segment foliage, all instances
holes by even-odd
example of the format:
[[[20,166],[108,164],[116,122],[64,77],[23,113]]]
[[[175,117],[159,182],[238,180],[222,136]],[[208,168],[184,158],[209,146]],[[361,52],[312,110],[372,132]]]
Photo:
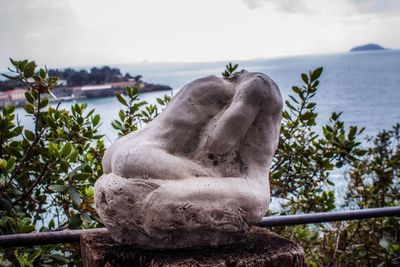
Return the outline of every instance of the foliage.
[[[72,228],[90,228],[100,226],[93,204],[93,183],[102,174],[101,159],[105,149],[102,136],[98,134],[101,118],[94,110],[88,110],[87,104],[74,103],[68,110],[49,105],[48,96],[57,81],[45,68],[37,70],[36,63],[26,61],[12,61],[14,75],[7,77],[27,86],[25,111],[34,123],[33,129],[21,126],[13,106],[4,107],[0,115],[0,234],[23,233],[35,231],[51,231]],[[340,168],[346,168],[348,187],[344,205],[353,208],[361,208],[399,205],[400,125],[396,125],[392,130],[382,132],[368,141],[373,144],[367,149],[363,149],[359,138],[363,130],[354,126],[346,127],[341,119],[341,113],[333,112],[327,124],[317,127],[316,103],[312,101],[317,94],[322,67],[301,76],[304,85],[292,87],[293,94],[288,96],[284,112],[279,145],[270,173],[272,195],[284,201],[279,213],[288,214],[307,212],[330,211],[336,209],[331,172]],[[399,264],[400,247],[398,218],[382,218],[369,220],[287,227],[277,227],[273,230],[292,239],[304,246],[307,256],[307,263],[312,266],[348,266],[393,265]],[[79,246],[72,244],[55,245],[2,250],[0,254],[0,265],[11,264],[17,266],[46,265],[77,265],[80,259]],[[112,124],[119,136],[135,131],[156,117],[172,98],[165,96],[157,99],[157,106],[140,100],[138,88],[126,88],[125,93],[115,95],[123,108]],[[239,66],[228,63],[223,77],[230,77]]]
[[[48,70],[48,75],[59,78],[67,81],[68,86],[81,86],[87,84],[101,84],[115,82],[125,82],[133,79],[137,82],[141,82],[142,75],[132,76],[128,73],[123,76],[119,68],[112,68],[108,66],[104,66],[100,68],[93,67],[89,71],[85,69],[77,70],[71,68],[67,68],[63,70],[57,69],[52,69]],[[13,89],[17,87],[23,87],[24,83],[19,79],[11,79],[6,81],[0,81],[0,90],[8,90]],[[8,69],[12,72],[14,70]]]
[[[28,89],[25,94],[26,102],[23,109],[33,122],[33,129],[21,126],[15,111],[15,106],[5,106],[0,116],[0,234],[25,233],[36,231],[50,231],[66,229],[89,228],[101,226],[93,205],[93,184],[102,173],[101,160],[105,149],[103,136],[98,134],[98,129],[101,124],[101,117],[92,110],[88,110],[87,103],[74,103],[69,110],[61,109],[59,104],[55,107],[50,105],[48,96],[56,84],[57,78],[50,75],[47,69],[37,69],[35,62],[11,60],[13,76],[5,75],[9,79],[23,83]],[[32,248],[8,249],[3,252],[7,261],[0,261],[0,266],[8,263],[17,266],[27,266],[40,264],[55,265],[65,264],[72,265],[80,261],[79,247],[73,244],[66,244],[55,246],[44,246]],[[120,136],[138,129],[137,125],[151,121],[160,113],[159,107],[139,100],[138,88],[126,88],[127,100],[122,94],[117,94],[117,98],[127,109],[120,112],[121,125],[119,121],[113,122],[113,126],[119,125]],[[165,106],[170,100],[169,96],[157,99],[158,105]]]
[[[147,123],[154,119],[160,112],[157,105],[153,104],[150,104],[145,101],[139,101],[139,91],[137,87],[127,87],[125,91],[127,95],[128,99],[121,94],[116,92],[116,97],[120,103],[124,106],[124,109],[120,109],[119,114],[119,120],[117,119],[112,122],[112,125],[114,129],[118,130],[118,135],[123,136],[140,128],[142,122]],[[172,98],[166,95],[165,94],[163,98],[156,98],[159,105],[164,106],[168,104],[171,99]]]
[[[128,73],[122,76],[121,71],[117,68],[112,68],[108,66],[104,66],[100,68],[93,67],[88,71],[84,69],[80,70],[76,70],[69,68],[62,70],[55,69],[53,70],[49,70],[49,74],[52,75],[57,76],[67,81],[69,86],[79,86],[87,84],[101,84],[113,82],[122,82],[127,81],[132,78],[138,81],[140,80],[141,76],[133,77]]]
[[[360,142],[356,140],[363,130],[353,126],[346,129],[340,118],[341,113],[333,112],[327,124],[321,127],[322,136],[315,131],[317,112],[315,111],[316,103],[312,101],[317,91],[322,68],[318,68],[307,75],[301,74],[304,85],[292,87],[293,95],[289,95],[283,115],[279,145],[271,169],[271,179],[272,195],[287,200],[282,209],[290,213],[320,211],[328,211],[335,208],[333,191],[329,191],[325,185],[334,185],[329,176],[329,171],[340,167],[349,162],[356,160],[366,152],[360,148]]]
[[[288,214],[333,211],[335,207],[335,197],[332,187],[334,183],[330,175],[331,171],[344,167],[348,170],[348,187],[343,208],[366,208],[400,205],[399,182],[400,152],[399,140],[400,124],[396,125],[391,131],[383,131],[374,138],[368,139],[374,143],[367,151],[361,147],[360,136],[363,130],[353,126],[347,128],[340,119],[341,113],[333,112],[327,124],[321,126],[321,131],[316,131],[316,103],[312,101],[317,91],[322,68],[319,68],[307,74],[300,75],[305,85],[292,87],[293,94],[288,96],[283,116],[279,146],[272,165],[270,182],[273,196],[285,200],[281,207],[281,214]],[[400,237],[399,218],[392,217],[357,221],[289,227],[277,227],[273,230],[292,239],[304,247],[307,257],[307,263],[311,266],[388,266],[400,264]]]
[[[295,240],[303,246],[308,256],[308,263],[312,266],[398,266],[400,262],[400,225],[398,217],[390,217],[386,218],[377,218],[365,220],[340,222],[340,223],[290,227],[284,229],[280,229],[281,233]],[[399,135],[400,124],[396,124],[391,131],[381,131],[376,137],[368,139],[372,144],[367,153],[361,160],[353,161],[349,166],[347,195],[345,199],[344,207],[369,208],[388,206],[400,206],[399,154],[400,156]]]
[[[391,130],[385,130],[380,132],[374,137],[367,138],[371,144],[366,157],[359,161],[354,161],[349,172],[348,178],[348,188],[345,205],[363,208],[373,208],[387,206],[400,206],[400,124],[396,124]],[[346,261],[343,262],[358,262],[365,265],[400,265],[400,224],[399,217],[390,217],[386,218],[373,219],[366,221],[345,223],[344,231],[340,233],[339,239],[338,258]]]
[[[224,71],[224,72],[221,73],[223,77],[227,78],[231,76],[236,70],[238,68],[238,64],[234,64],[234,65],[230,62],[224,67],[226,67]]]
[[[0,215],[1,222],[0,229],[0,234],[21,233],[30,232],[36,229],[40,231],[60,230],[67,228],[85,228],[97,226],[96,214],[92,206],[93,202],[93,183],[102,173],[100,162],[104,151],[102,136],[97,134],[100,123],[100,116],[92,110],[88,111],[86,103],[72,105],[70,111],[49,105],[48,95],[57,82],[57,77],[49,76],[46,69],[37,70],[35,62],[11,60],[14,74],[10,78],[23,82],[28,89],[25,94],[26,103],[23,107],[27,115],[32,118],[34,126],[32,130],[20,125],[13,106],[5,106],[0,117],[0,204],[1,208]],[[13,253],[6,251],[9,260],[14,263],[26,264],[39,259],[43,256],[38,250],[29,255],[25,253]]]

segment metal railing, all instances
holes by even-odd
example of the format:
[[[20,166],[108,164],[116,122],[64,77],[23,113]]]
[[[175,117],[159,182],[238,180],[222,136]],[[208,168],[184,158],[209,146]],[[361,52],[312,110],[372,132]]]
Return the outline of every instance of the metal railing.
[[[400,206],[396,207],[375,208],[355,210],[329,212],[294,215],[273,216],[265,217],[258,223],[256,225],[260,227],[288,226],[293,225],[318,223],[351,220],[356,220],[381,217],[400,216]],[[79,242],[81,234],[91,232],[106,232],[107,228],[96,228],[98,229],[75,230],[69,230],[59,231],[22,234],[13,234],[0,236],[0,247],[4,248],[21,246],[25,247],[37,245],[41,245],[63,243],[68,243]]]

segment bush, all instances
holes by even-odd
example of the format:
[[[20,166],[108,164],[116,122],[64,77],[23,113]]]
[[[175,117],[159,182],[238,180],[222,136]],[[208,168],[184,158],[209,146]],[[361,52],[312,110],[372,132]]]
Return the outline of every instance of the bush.
[[[341,209],[356,208],[368,208],[390,206],[398,206],[400,202],[399,168],[400,164],[400,124],[395,125],[391,131],[383,131],[373,138],[367,138],[373,145],[366,150],[361,147],[360,134],[364,131],[354,126],[346,127],[340,119],[341,113],[333,112],[327,124],[322,126],[320,130],[321,134],[317,134],[315,120],[318,115],[315,111],[316,103],[311,101],[316,93],[319,83],[318,79],[322,72],[322,67],[307,74],[300,75],[305,85],[292,87],[293,95],[289,95],[283,115],[280,141],[271,170],[270,176],[272,195],[284,200],[280,214],[288,214],[332,211],[336,209],[334,192],[332,190],[334,183],[329,175],[332,170],[344,167],[348,170],[346,179],[348,183],[347,192]],[[392,266],[400,264],[400,254],[399,217],[380,218],[358,221],[351,221],[290,227],[277,227],[273,230],[294,240],[304,247],[307,255],[307,263],[311,266]]]
[[[8,77],[25,84],[28,89],[24,109],[34,122],[34,129],[27,129],[19,123],[13,106],[5,106],[0,115],[0,234],[6,234],[100,227],[101,223],[93,207],[93,184],[102,173],[101,159],[105,149],[102,135],[97,134],[102,118],[93,110],[89,110],[87,104],[73,104],[69,110],[49,106],[49,96],[58,78],[49,75],[46,69],[38,69],[34,61],[12,61],[14,75]],[[279,214],[292,214],[302,212],[330,211],[335,209],[335,196],[332,190],[333,182],[329,174],[332,170],[346,166],[348,170],[348,189],[345,203],[347,207],[361,208],[399,205],[399,169],[400,165],[399,134],[400,125],[396,125],[391,131],[384,131],[369,139],[373,146],[366,150],[361,147],[360,136],[363,130],[354,126],[346,127],[340,119],[341,113],[333,112],[328,123],[320,127],[319,135],[316,130],[316,103],[311,101],[317,92],[322,67],[301,76],[304,85],[292,87],[293,95],[289,96],[284,112],[279,145],[270,173],[272,196],[285,200]],[[293,239],[305,248],[308,263],[312,266],[383,265],[398,264],[400,251],[399,234],[399,219],[394,217],[358,221],[290,227],[275,227],[274,231]],[[20,266],[41,265],[79,265],[80,258],[79,247],[73,243],[54,246],[39,246],[30,248],[4,249],[0,254],[0,264]],[[136,130],[156,117],[171,99],[167,96],[157,100],[158,105],[152,105],[140,100],[138,88],[126,88],[125,95],[117,94],[117,98],[123,107],[112,124],[120,136]],[[222,76],[229,77],[238,66],[229,63]]]

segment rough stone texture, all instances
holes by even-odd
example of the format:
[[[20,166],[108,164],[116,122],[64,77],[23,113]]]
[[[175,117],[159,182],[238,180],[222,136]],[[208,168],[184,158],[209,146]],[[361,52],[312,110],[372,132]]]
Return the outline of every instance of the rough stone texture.
[[[107,149],[103,159],[104,175],[95,183],[95,196],[96,208],[103,222],[115,240],[124,244],[130,244],[143,248],[176,248],[213,246],[238,242],[253,224],[266,214],[269,204],[270,195],[268,171],[278,143],[281,119],[282,101],[278,86],[265,74],[248,72],[243,70],[226,79],[210,76],[196,80],[188,84],[174,97],[165,110],[142,130],[130,134],[118,140]]]
[[[126,245],[121,245],[114,242],[108,233],[86,233],[81,236],[81,248],[84,266],[96,267],[109,266],[155,266],[184,267],[196,266],[201,267],[216,266],[220,267],[227,266],[240,266],[244,267],[253,266],[263,266],[292,267],[305,266],[305,256],[302,247],[289,240],[271,233],[264,229],[253,226],[241,242],[236,244],[199,250],[173,250],[155,251],[139,249]]]

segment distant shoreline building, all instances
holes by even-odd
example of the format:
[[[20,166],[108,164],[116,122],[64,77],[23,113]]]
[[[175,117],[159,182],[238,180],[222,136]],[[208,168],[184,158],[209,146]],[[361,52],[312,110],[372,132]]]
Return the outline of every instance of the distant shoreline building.
[[[116,92],[122,93],[125,87],[130,87],[137,86],[141,92],[146,92],[168,90],[173,90],[168,86],[155,84],[145,83],[141,81],[132,80],[134,79],[124,82],[118,82],[102,84],[90,84],[77,87],[68,87],[66,81],[61,82],[53,89],[52,94],[57,98],[50,97],[50,100],[55,101],[61,101],[77,99],[106,97],[114,96]],[[0,108],[8,104],[13,104],[19,106],[23,105],[25,102],[25,95],[26,89],[20,88],[14,88],[16,89],[0,92]]]
[[[109,83],[97,85],[85,85],[81,87],[75,87],[71,90],[73,90],[73,95],[76,97],[83,97],[87,98],[104,97],[111,96],[115,95],[116,92],[122,92],[125,87],[128,87],[137,86],[137,83],[134,81],[128,81],[126,82],[121,82]]]
[[[26,89],[20,88],[16,88],[16,89],[0,92],[0,107],[7,105],[5,104],[10,104],[21,105],[25,103],[25,95]]]

